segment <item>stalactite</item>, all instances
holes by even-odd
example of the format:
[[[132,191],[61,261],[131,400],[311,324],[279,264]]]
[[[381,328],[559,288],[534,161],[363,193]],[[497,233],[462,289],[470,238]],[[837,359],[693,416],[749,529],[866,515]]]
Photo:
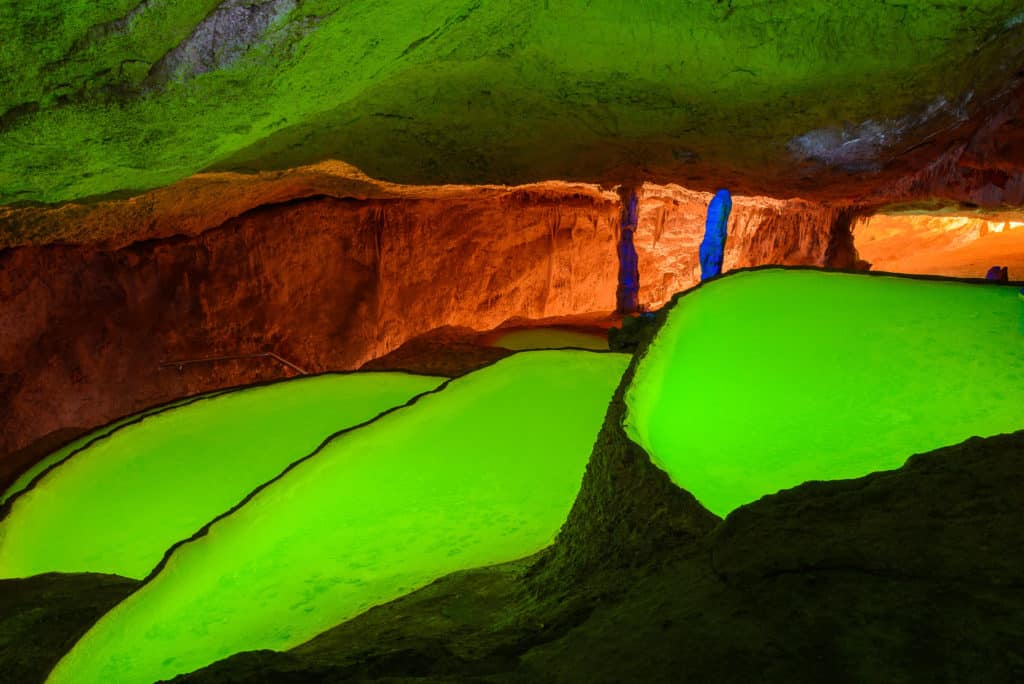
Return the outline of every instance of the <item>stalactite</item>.
[[[732,207],[731,193],[724,189],[718,191],[709,204],[704,236],[700,249],[701,279],[705,280],[716,276],[721,273],[724,260],[728,222]]]
[[[639,301],[639,281],[638,258],[634,243],[634,234],[638,226],[639,206],[639,198],[636,189],[624,187],[619,191],[622,202],[622,214],[618,243],[619,275],[617,293],[617,313],[630,314],[637,312]]]

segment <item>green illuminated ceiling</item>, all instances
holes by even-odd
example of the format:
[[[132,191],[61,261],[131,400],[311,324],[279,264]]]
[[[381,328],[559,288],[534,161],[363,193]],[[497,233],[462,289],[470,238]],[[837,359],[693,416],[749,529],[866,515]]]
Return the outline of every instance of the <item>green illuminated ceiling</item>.
[[[792,141],[817,128],[833,131],[809,141],[829,147],[839,130],[887,141],[840,162],[852,168],[870,167],[967,113],[1002,86],[1019,66],[1023,17],[1019,0],[809,2],[805,0],[649,0],[627,4],[614,0],[390,0],[222,0],[44,0],[29,3],[3,0],[0,11],[0,202],[65,200],[160,186],[207,168],[268,169],[340,157],[374,176],[404,182],[514,182],[547,178],[614,180],[635,173],[702,184],[716,179],[692,179],[712,169],[722,181],[767,177],[792,170]]]

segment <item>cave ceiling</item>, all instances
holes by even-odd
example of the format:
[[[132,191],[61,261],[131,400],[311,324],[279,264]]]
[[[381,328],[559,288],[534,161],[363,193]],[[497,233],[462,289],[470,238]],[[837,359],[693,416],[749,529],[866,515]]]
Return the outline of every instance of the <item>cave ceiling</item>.
[[[843,198],[868,196],[956,151],[958,161],[973,139],[985,165],[1020,167],[1011,159],[992,162],[992,140],[976,140],[985,122],[1014,127],[1019,71],[1024,64],[1024,4],[1020,0],[807,2],[803,0],[506,0],[40,0],[0,4],[0,203],[55,203],[140,193],[206,171],[252,172],[284,169],[335,159],[350,163],[371,177],[404,184],[485,183],[513,184],[553,179],[611,184],[646,180],[706,189],[725,185],[747,193]]]

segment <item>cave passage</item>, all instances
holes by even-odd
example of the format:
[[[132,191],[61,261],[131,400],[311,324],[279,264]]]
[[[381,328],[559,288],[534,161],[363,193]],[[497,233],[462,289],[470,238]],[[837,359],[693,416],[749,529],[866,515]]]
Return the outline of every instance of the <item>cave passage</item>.
[[[367,373],[314,376],[221,394],[146,417],[143,421],[120,428],[54,468],[13,502],[9,515],[0,522],[0,578],[26,577],[47,572],[103,572],[134,578],[146,577],[173,543],[189,537],[212,519],[240,502],[251,490],[280,473],[287,466],[310,452],[332,433],[363,422],[441,384],[443,378],[395,373]]]
[[[899,213],[879,213],[857,222],[853,231],[855,247],[860,258],[870,263],[873,270],[890,272],[984,278],[992,267],[999,266],[1007,269],[1010,281],[1024,281],[1024,212],[1012,211],[999,214],[963,215]]]
[[[797,270],[770,269],[735,273],[682,296],[640,364],[627,393],[626,431],[679,486],[690,491],[709,509],[721,516],[764,495],[808,481],[858,477],[874,471],[900,467],[907,457],[976,436],[988,436],[1020,429],[1020,407],[1024,405],[1024,338],[1018,332],[1023,303],[1012,286]]]
[[[154,579],[102,618],[55,668],[49,683],[112,682],[145,684],[197,669],[241,650],[291,648],[371,607],[407,593],[449,572],[522,558],[550,544],[571,507],[609,401],[630,359],[628,355],[579,351],[542,351],[519,353],[454,381],[442,389],[360,428],[341,435],[210,528],[208,534],[178,548]]]

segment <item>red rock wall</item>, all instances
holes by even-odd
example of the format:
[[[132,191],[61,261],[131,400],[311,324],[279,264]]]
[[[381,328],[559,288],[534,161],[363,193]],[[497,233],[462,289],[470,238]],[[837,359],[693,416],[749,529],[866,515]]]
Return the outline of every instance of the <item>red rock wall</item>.
[[[493,194],[480,202],[466,199],[349,201],[319,198],[261,208],[201,234],[140,242],[117,249],[53,245],[10,249],[0,254],[0,454],[11,453],[60,428],[95,426],[159,402],[202,391],[286,375],[286,370],[268,360],[227,362],[158,370],[161,361],[272,350],[311,372],[354,368],[428,330],[447,325],[489,329],[514,316],[543,317],[614,309],[617,268],[615,247],[619,208],[615,200],[519,190]]]

